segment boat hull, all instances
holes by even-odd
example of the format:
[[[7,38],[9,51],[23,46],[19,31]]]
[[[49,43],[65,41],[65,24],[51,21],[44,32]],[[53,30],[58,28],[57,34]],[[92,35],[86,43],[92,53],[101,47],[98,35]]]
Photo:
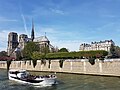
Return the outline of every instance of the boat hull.
[[[28,84],[38,86],[51,86],[55,84],[57,84],[56,81],[56,79],[49,78],[45,78],[40,80],[30,80],[28,79],[26,80],[18,78],[12,77],[9,76],[9,80],[11,80],[24,84]]]

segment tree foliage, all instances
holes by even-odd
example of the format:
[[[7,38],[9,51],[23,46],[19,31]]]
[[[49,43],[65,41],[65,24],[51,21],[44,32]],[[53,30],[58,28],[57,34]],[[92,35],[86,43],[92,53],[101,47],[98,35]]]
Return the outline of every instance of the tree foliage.
[[[38,52],[40,49],[38,45],[34,42],[28,42],[25,46],[23,52],[23,56],[24,58],[31,59],[33,52]]]
[[[115,46],[115,53],[117,57],[120,57],[120,47],[119,46]]]
[[[17,52],[16,53],[16,60],[21,60],[22,58],[21,52],[19,51]]]
[[[24,49],[27,50],[25,52],[29,53],[26,55],[31,55],[29,57],[33,60],[42,60],[49,59],[47,60],[54,59],[78,59],[89,58],[87,59],[92,58],[103,58],[108,55],[108,52],[103,50],[91,51],[86,51],[72,52],[62,52],[50,53],[46,53],[46,54],[38,52],[36,49],[32,49],[34,50],[32,52],[29,48],[28,50]]]
[[[76,59],[89,58],[87,59],[92,58],[99,58],[104,57],[108,55],[108,52],[107,51],[99,50],[97,51],[87,51],[73,52],[63,52],[53,53],[49,53],[46,55],[46,59]]]
[[[61,52],[53,53],[49,53],[45,55],[41,53],[37,52],[34,52],[32,56],[32,59],[40,60],[41,59],[76,59],[89,58],[87,59],[92,58],[99,58],[104,57],[108,55],[108,52],[107,51],[99,50],[97,51],[87,51],[73,52]]]
[[[40,48],[40,52],[46,54],[50,52],[49,47],[50,46],[41,46]]]
[[[7,56],[7,52],[5,51],[1,51],[0,54],[1,57],[6,56]]]
[[[45,54],[38,52],[33,52],[32,57],[31,55],[31,59],[39,60],[45,58]]]
[[[120,47],[118,46],[111,45],[110,51],[108,55],[108,58],[116,58],[120,57]]]
[[[110,50],[110,52],[111,56],[115,54],[115,47],[112,43]]]
[[[64,48],[60,48],[62,49],[58,50],[58,52],[68,52],[68,49]]]

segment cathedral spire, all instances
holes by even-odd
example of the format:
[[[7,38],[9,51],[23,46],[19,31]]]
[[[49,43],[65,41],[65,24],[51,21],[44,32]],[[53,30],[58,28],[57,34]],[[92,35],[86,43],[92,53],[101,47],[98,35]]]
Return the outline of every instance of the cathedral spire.
[[[32,41],[33,41],[35,37],[34,34],[34,23],[32,18],[32,28],[31,37]]]

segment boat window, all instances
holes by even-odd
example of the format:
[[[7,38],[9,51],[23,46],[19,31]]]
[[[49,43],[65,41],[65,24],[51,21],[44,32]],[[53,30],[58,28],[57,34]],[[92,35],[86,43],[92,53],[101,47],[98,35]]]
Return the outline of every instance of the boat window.
[[[18,71],[12,72],[12,71],[8,73],[13,74],[18,74],[19,72]]]

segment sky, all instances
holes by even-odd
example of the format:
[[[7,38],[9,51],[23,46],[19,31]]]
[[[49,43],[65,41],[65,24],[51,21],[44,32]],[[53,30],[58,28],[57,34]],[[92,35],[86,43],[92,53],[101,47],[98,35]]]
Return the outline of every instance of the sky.
[[[32,20],[33,18],[35,29],[35,37],[38,37],[46,35],[54,47],[62,48],[63,47],[67,48],[70,51],[79,51],[79,48],[80,44],[85,43],[90,43],[96,41],[113,40],[117,46],[120,46],[120,0],[0,0],[0,51],[5,50],[7,50],[7,46],[8,36],[9,32],[14,32],[18,33],[18,35],[22,34],[26,34],[30,37],[31,32],[32,28]]]

